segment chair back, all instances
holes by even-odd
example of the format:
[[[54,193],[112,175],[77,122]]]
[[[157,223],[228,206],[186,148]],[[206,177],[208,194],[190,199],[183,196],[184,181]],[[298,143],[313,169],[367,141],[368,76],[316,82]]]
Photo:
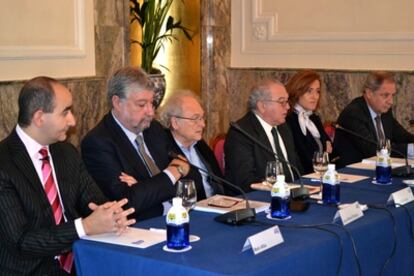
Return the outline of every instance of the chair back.
[[[225,165],[224,160],[224,146],[226,134],[220,134],[218,135],[212,139],[211,138],[210,144],[213,151],[216,159],[223,174],[224,174],[224,169]]]

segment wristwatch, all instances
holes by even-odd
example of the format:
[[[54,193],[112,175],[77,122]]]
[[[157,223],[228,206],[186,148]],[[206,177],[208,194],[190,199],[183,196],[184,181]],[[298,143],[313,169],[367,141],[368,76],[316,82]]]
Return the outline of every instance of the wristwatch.
[[[182,166],[178,166],[177,169],[177,170],[183,177],[185,175],[185,171],[183,167]]]

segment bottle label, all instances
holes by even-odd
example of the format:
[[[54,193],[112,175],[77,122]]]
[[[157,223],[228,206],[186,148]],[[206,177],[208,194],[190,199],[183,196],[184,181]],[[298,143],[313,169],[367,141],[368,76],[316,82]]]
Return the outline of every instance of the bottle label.
[[[187,212],[185,209],[181,210],[172,210],[173,208],[172,209],[171,207],[170,212],[168,212],[166,220],[167,224],[173,224],[178,225],[189,222],[189,217]]]
[[[330,172],[328,171],[323,177],[323,183],[327,184],[334,185],[338,184],[338,180],[337,173],[335,172]]]
[[[285,183],[276,183],[272,188],[271,192],[271,196],[274,197],[279,197],[283,198],[291,196],[290,195],[290,190]]]
[[[382,156],[384,155],[379,155],[378,154],[377,159],[376,165],[382,167],[390,167],[391,165],[391,160],[388,155]]]

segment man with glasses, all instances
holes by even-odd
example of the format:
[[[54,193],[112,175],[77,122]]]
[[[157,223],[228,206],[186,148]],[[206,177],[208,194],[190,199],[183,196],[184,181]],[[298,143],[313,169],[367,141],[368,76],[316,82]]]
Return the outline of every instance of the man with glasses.
[[[197,97],[190,91],[176,91],[164,104],[160,112],[160,119],[162,124],[168,128],[167,133],[171,140],[172,146],[171,150],[186,157],[191,163],[215,175],[223,177],[214,154],[202,137],[205,126],[205,116],[204,111]],[[192,168],[185,178],[194,180],[197,192],[197,200],[201,200],[216,194],[223,194],[223,187],[213,179],[210,178],[205,172]]]
[[[291,132],[285,121],[286,116],[289,109],[288,94],[283,84],[275,80],[266,80],[252,88],[248,101],[248,113],[237,122],[238,126],[247,132],[271,150],[273,150],[274,154],[267,151],[234,128],[230,128],[227,135],[224,149],[225,153],[225,170],[226,178],[233,183],[239,186],[245,191],[251,191],[250,184],[261,182],[265,179],[265,170],[267,162],[275,160],[275,154],[281,160],[286,160],[287,162],[282,162],[283,172],[289,182],[293,180],[297,177],[291,167],[286,163],[288,162],[295,166],[300,168],[300,163],[295,149]]]
[[[392,73],[381,71],[374,71],[368,75],[363,88],[363,95],[354,99],[341,113],[338,119],[338,124],[343,127],[352,131],[372,141],[380,141],[385,139],[389,139],[391,143],[391,148],[396,150],[413,158],[414,156],[414,135],[410,133],[402,127],[394,117],[392,111],[393,98],[396,93],[396,82]],[[338,166],[345,166],[349,164],[361,161],[363,159],[376,155],[377,148],[375,144],[367,142],[360,138],[350,135],[343,131],[337,130],[334,142],[334,148],[338,153],[340,157],[337,162]],[[403,157],[398,155],[393,155],[397,157]]]
[[[88,170],[106,196],[112,199],[128,198],[130,206],[134,207],[136,218],[140,220],[164,214],[168,211],[170,205],[169,200],[175,196],[175,182],[189,172],[189,165],[181,160],[175,159],[170,162],[168,151],[170,147],[168,138],[163,128],[157,121],[153,120],[154,114],[153,97],[154,99],[153,85],[145,73],[140,68],[126,67],[117,71],[108,82],[108,99],[112,110],[104,116],[99,124],[86,135],[81,144],[82,156]]]

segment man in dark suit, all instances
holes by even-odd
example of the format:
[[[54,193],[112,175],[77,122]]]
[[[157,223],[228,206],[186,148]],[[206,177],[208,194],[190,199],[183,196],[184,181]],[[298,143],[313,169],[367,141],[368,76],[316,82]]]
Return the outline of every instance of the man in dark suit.
[[[352,131],[372,141],[378,142],[384,139],[389,139],[391,143],[391,148],[409,156],[407,157],[414,157],[414,135],[405,130],[394,117],[392,111],[393,98],[396,93],[396,84],[392,73],[380,71],[369,73],[363,88],[363,96],[354,99],[341,113],[338,119],[338,124],[343,127]],[[352,163],[359,162],[363,159],[376,155],[377,146],[373,143],[367,142],[362,139],[338,129],[335,136],[334,143],[334,148],[338,153],[340,158],[337,162],[339,167],[345,166]],[[392,154],[398,158],[403,156],[393,153]]]
[[[172,145],[172,151],[186,157],[187,160],[193,164],[206,170],[215,175],[223,177],[213,152],[202,138],[205,122],[204,111],[197,97],[190,91],[176,91],[164,104],[160,112],[161,121],[164,126],[168,128],[167,133],[170,138]],[[216,194],[224,194],[223,186],[215,180],[210,178],[206,173],[192,167],[185,178],[194,180],[197,192],[197,200],[201,200]]]
[[[287,160],[293,165],[300,168],[300,163],[295,148],[291,132],[285,121],[286,116],[289,109],[288,94],[283,84],[274,80],[266,80],[253,88],[249,97],[248,104],[249,112],[237,122],[240,127],[262,143],[283,159]],[[251,191],[250,185],[253,183],[262,182],[265,177],[265,169],[268,161],[275,161],[275,156],[267,151],[234,128],[230,128],[228,132],[224,148],[225,152],[225,173],[228,180],[239,186],[245,191]],[[280,162],[283,164],[283,172],[289,182],[293,180],[294,176],[294,170],[284,162]]]
[[[68,89],[54,79],[40,76],[27,82],[22,89],[19,96],[19,109],[18,124],[9,136],[0,143],[0,271],[2,275],[65,275],[71,268],[71,245],[82,236],[114,231],[122,232],[126,226],[136,222],[133,220],[127,221],[125,216],[132,214],[133,210],[122,211],[122,207],[128,200],[104,203],[106,199],[86,171],[76,150],[71,144],[64,142],[68,129],[76,124],[71,110],[72,96]]]
[[[154,108],[153,103],[154,95],[152,82],[140,68],[126,67],[117,71],[108,82],[108,98],[112,111],[105,115],[99,124],[86,135],[81,144],[82,156],[88,170],[107,197],[116,200],[125,197],[129,199],[130,206],[134,207],[136,218],[141,220],[165,214],[170,206],[169,202],[175,195],[175,182],[190,171],[188,164],[176,158],[170,162],[168,154],[169,147],[169,140],[163,128],[157,121],[153,120],[154,114]]]

